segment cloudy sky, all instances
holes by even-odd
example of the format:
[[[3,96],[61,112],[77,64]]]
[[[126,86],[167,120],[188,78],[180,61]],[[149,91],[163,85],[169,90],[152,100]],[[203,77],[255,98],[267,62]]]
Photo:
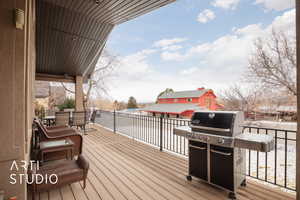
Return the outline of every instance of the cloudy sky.
[[[107,43],[107,48],[115,54],[119,55],[120,65],[117,70],[117,74],[108,81],[110,99],[127,101],[130,96],[134,96],[138,102],[153,102],[159,93],[166,88],[172,88],[176,90],[190,90],[202,87],[210,88],[218,92],[240,80],[245,72],[248,58],[251,53],[253,41],[258,37],[267,37],[273,28],[293,32],[295,28],[295,17],[294,0],[179,0],[174,3],[126,23],[120,25],[114,29]]]

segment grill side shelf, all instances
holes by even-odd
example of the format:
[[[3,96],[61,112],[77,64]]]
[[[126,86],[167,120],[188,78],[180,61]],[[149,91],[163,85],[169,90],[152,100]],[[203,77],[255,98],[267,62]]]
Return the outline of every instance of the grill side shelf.
[[[274,137],[273,137],[269,135],[264,135],[248,133],[244,133],[237,136],[234,140],[234,147],[235,147],[252,150],[263,152],[269,152],[274,149],[275,145]]]
[[[187,137],[189,133],[190,134],[192,132],[191,128],[188,126],[180,126],[182,127],[178,127],[174,128],[174,134],[180,136]]]

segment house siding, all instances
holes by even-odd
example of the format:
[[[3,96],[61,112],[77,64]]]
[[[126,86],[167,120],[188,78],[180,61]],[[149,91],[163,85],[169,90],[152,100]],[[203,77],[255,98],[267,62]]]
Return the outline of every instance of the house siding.
[[[26,172],[20,168],[18,171],[11,171],[10,169],[13,161],[16,161],[19,165],[22,160],[29,160],[32,127],[34,88],[35,56],[35,1],[31,0],[18,0],[12,1],[5,0],[0,2],[0,27],[2,40],[0,40],[0,86],[0,108],[1,112],[0,117],[0,125],[1,129],[0,140],[1,149],[0,154],[0,190],[4,190],[4,200],[17,195],[17,199],[26,200],[26,186],[23,179],[23,184],[12,184],[9,182],[11,173],[22,174]],[[16,7],[25,11],[25,25],[23,30],[17,29],[14,24],[13,11]]]
[[[196,104],[200,107],[199,108],[211,110],[217,110],[221,107],[217,104],[216,97],[216,96],[213,91],[214,90],[207,90],[206,92],[202,94],[198,97],[193,97],[175,98],[171,98],[173,97],[167,98],[159,98],[157,103],[160,104]],[[194,110],[187,110],[181,113],[176,113],[166,112],[166,114],[169,114],[169,117],[176,118],[178,117],[183,118],[190,118],[193,114]],[[156,111],[156,116],[160,116]],[[148,111],[148,112],[153,113],[155,112]],[[201,89],[199,90],[203,89],[205,88],[199,88]]]
[[[216,100],[216,97],[212,91],[209,91],[199,97],[183,98],[170,98],[158,99],[158,104],[165,104],[180,103],[184,104],[191,103],[198,103],[200,107],[204,107],[210,110],[217,110],[219,107]],[[206,101],[210,101],[210,106],[209,104],[208,106]]]

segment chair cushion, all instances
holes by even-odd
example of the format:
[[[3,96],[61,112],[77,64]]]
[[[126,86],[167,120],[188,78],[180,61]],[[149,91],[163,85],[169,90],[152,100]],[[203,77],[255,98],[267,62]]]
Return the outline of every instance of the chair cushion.
[[[55,161],[47,163],[41,166],[33,173],[31,174],[39,174],[43,176],[34,176],[35,180],[35,183],[39,182],[40,183],[41,181],[41,184],[35,184],[35,190],[39,191],[52,189],[53,188],[58,187],[62,185],[69,184],[74,182],[79,181],[84,179],[84,169],[82,169],[76,160],[57,160],[59,161]],[[55,181],[55,176],[50,175],[55,174],[58,178],[57,184],[53,184],[56,180]],[[52,178],[52,180],[49,179]]]

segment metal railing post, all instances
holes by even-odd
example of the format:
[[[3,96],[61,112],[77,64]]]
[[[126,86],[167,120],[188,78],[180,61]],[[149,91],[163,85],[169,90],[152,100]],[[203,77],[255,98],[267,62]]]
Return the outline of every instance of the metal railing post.
[[[164,117],[160,116],[160,151],[163,151],[163,118]]]
[[[116,112],[114,109],[113,116],[113,130],[115,134],[116,132]]]
[[[260,166],[260,161],[259,157],[261,157],[258,151],[253,150],[249,150],[248,161],[248,171],[247,175],[253,178],[267,182],[281,187],[290,190],[296,191],[295,185],[289,183],[288,171],[289,170],[288,159],[288,145],[296,142],[295,136],[297,132],[294,130],[289,130],[272,128],[268,128],[248,126],[244,126],[244,131],[248,130],[249,133],[257,134],[274,134],[275,145],[274,154],[274,161],[269,162],[267,152],[264,159],[265,161],[264,166],[265,164],[265,175],[266,176],[262,177],[258,174]],[[268,178],[268,174],[269,170],[266,166],[270,165],[274,167],[274,176],[273,180]],[[283,169],[283,173],[278,173],[278,160],[280,159],[284,162]],[[254,162],[256,167],[256,175],[252,174],[253,170],[251,167]],[[255,153],[256,151],[256,162],[252,161],[255,159],[251,158],[252,152]],[[282,149],[280,149],[279,145],[283,146],[283,154],[279,155],[278,151]],[[263,130],[266,132],[263,133],[259,130]],[[294,134],[289,138],[289,134]]]

